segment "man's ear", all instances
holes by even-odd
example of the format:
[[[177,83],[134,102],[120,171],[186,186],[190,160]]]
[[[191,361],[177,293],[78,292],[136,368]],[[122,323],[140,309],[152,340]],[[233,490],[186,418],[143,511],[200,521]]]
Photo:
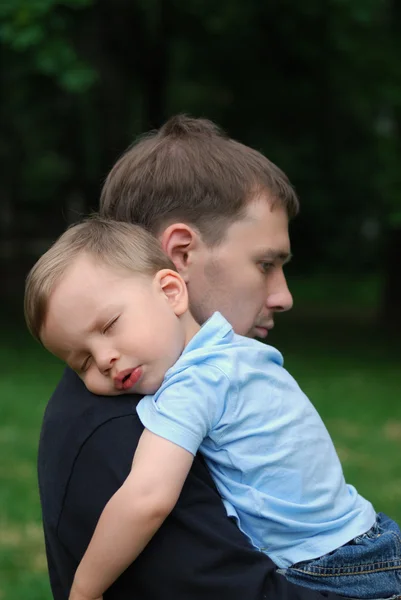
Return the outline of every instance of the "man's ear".
[[[166,228],[159,237],[163,249],[172,261],[185,282],[188,282],[188,268],[191,264],[193,251],[197,249],[201,243],[200,235],[197,231],[188,225],[183,223],[174,223]]]
[[[188,296],[186,284],[181,276],[175,271],[168,269],[162,269],[156,273],[154,280],[155,285],[157,285],[159,289],[164,295],[177,317],[180,316],[188,310]]]

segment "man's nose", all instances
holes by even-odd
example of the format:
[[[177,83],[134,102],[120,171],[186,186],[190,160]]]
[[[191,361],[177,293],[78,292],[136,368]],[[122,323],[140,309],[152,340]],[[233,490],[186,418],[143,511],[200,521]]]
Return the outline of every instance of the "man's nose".
[[[273,285],[269,286],[269,290],[267,300],[267,305],[270,310],[274,310],[276,312],[283,312],[287,311],[291,309],[293,305],[293,298],[291,293],[289,290],[285,276],[281,270],[281,273],[277,273],[275,280]]]

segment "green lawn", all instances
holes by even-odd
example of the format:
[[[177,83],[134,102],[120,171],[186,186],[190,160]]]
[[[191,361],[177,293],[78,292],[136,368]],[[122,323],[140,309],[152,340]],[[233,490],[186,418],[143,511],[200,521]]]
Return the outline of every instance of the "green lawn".
[[[51,596],[48,582],[41,525],[36,473],[36,454],[40,424],[45,404],[61,372],[61,366],[46,353],[27,336],[20,334],[12,345],[4,342],[0,349],[0,358],[2,366],[0,381],[0,470],[1,476],[0,499],[0,600],[20,600],[25,597],[31,600],[50,600]]]
[[[370,318],[376,287],[366,282],[359,286],[331,281],[320,280],[308,286],[295,281],[295,298],[300,297],[300,308],[291,315],[280,316],[269,342],[283,351],[287,368],[296,378],[317,407],[334,439],[348,479],[381,510],[401,522],[401,377],[399,344],[372,325]],[[0,346],[1,373],[0,383],[0,600],[50,600],[42,536],[36,478],[36,450],[41,419],[45,404],[60,374],[61,366],[31,340],[20,327],[13,328],[10,324]]]

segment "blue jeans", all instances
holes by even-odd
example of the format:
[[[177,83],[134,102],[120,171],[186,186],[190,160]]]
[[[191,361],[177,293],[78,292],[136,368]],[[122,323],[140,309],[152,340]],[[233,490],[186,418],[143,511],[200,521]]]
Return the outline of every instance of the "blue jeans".
[[[342,596],[367,600],[401,598],[401,531],[397,524],[384,514],[379,513],[375,524],[369,531],[330,553],[317,559],[298,563],[293,565],[289,568],[279,570],[288,580],[296,584],[325,592],[334,592]]]

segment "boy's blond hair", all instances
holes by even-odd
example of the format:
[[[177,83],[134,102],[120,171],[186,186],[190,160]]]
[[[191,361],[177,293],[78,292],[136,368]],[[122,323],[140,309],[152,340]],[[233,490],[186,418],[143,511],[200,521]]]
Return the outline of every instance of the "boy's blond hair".
[[[159,242],[155,237],[138,225],[106,219],[94,215],[86,220],[67,229],[41,258],[36,263],[31,270],[26,280],[24,304],[24,311],[26,323],[33,337],[40,341],[41,331],[46,318],[50,296],[68,269],[80,254],[85,253],[91,256],[100,263],[116,269],[130,272],[134,274],[153,275],[163,268],[176,270],[174,265],[163,251]]]

